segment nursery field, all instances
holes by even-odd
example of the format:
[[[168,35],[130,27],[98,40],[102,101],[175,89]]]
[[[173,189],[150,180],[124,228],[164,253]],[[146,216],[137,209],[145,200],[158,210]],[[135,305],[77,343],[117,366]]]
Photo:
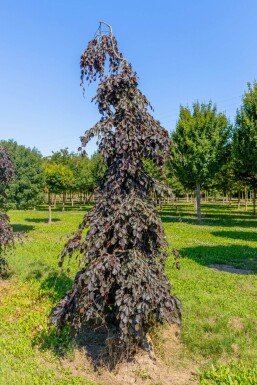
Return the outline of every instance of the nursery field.
[[[175,342],[171,351],[173,366],[184,372],[188,371],[190,379],[183,384],[251,385],[257,382],[257,221],[252,215],[250,206],[247,212],[233,205],[229,206],[220,204],[203,203],[203,225],[199,226],[195,218],[195,210],[192,204],[179,203],[177,206],[169,205],[162,208],[161,215],[164,224],[171,255],[167,263],[167,274],[173,287],[173,291],[183,303],[183,318],[181,332],[177,348]],[[0,384],[13,385],[17,384],[64,385],[88,385],[105,384],[99,373],[99,381],[92,380],[92,369],[84,367],[78,363],[72,365],[77,350],[66,329],[60,335],[54,327],[48,328],[48,315],[52,307],[71,286],[72,279],[77,269],[77,261],[71,260],[70,271],[60,275],[58,267],[58,255],[66,239],[66,235],[76,229],[85,211],[89,206],[84,207],[66,211],[53,210],[53,225],[47,225],[47,212],[44,207],[34,211],[11,211],[9,214],[15,230],[26,232],[27,237],[23,245],[18,245],[15,253],[8,258],[11,272],[8,278],[0,282]],[[182,257],[180,261],[180,270],[175,269],[172,254],[172,248],[178,249]],[[138,383],[157,385],[144,373],[140,373]]]

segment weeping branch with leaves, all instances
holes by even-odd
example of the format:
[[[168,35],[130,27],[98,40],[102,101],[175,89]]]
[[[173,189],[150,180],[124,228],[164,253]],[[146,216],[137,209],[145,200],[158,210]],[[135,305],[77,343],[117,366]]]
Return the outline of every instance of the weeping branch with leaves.
[[[13,166],[11,159],[7,150],[0,145],[0,277],[6,273],[8,265],[5,257],[7,253],[13,249],[14,245],[14,235],[13,230],[9,222],[9,218],[4,211],[5,204],[6,200],[5,193],[5,189],[14,175],[14,171]]]
[[[95,191],[96,205],[85,216],[76,234],[67,242],[61,255],[60,267],[62,266],[66,257],[70,257],[75,253],[80,253],[82,267],[75,277],[73,289],[64,296],[51,313],[51,321],[61,328],[65,323],[70,322],[75,331],[79,332],[83,326],[90,322],[96,325],[115,326],[120,344],[126,348],[136,345],[143,345],[150,326],[158,322],[181,323],[180,301],[170,293],[171,287],[164,270],[168,247],[162,223],[157,213],[156,205],[152,198],[152,192],[163,194],[163,186],[147,174],[143,165],[143,160],[150,159],[163,171],[170,149],[170,139],[168,133],[148,111],[151,107],[147,99],[138,88],[138,80],[137,75],[118,49],[116,40],[109,25],[102,22],[96,35],[89,43],[81,58],[81,83],[84,89],[84,83],[99,80],[97,93],[94,99],[102,116],[99,122],[81,138],[83,148],[93,136],[98,136],[100,141],[99,150],[106,165],[106,170]],[[108,26],[108,32],[102,32],[103,25]],[[105,74],[107,61],[110,65],[107,75]]]

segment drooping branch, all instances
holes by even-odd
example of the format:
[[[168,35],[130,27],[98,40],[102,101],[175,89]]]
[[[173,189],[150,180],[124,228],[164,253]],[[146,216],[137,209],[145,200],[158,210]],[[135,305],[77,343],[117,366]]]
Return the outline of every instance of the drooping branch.
[[[150,103],[138,88],[138,78],[131,66],[118,50],[117,42],[110,28],[107,34],[102,34],[101,27],[81,57],[81,83],[84,88],[84,81],[91,82],[99,79],[97,93],[94,99],[102,116],[101,120],[81,138],[83,148],[94,135],[98,135],[100,140],[99,149],[107,168],[95,191],[96,206],[85,215],[77,233],[67,242],[62,253],[60,265],[64,263],[65,257],[80,253],[82,268],[76,275],[72,291],[68,293],[53,310],[51,317],[53,323],[60,326],[69,321],[77,332],[89,321],[97,325],[115,325],[119,340],[127,347],[136,343],[141,345],[151,324],[158,322],[173,322],[180,323],[180,304],[178,299],[170,293],[171,286],[165,274],[165,261],[168,255],[166,239],[162,223],[158,215],[155,203],[150,194],[161,190],[161,185],[148,175],[144,168],[144,160],[149,159],[162,169],[170,152],[170,141],[168,133],[149,112]],[[106,63],[110,64],[106,75]]]
[[[14,235],[13,230],[9,222],[9,217],[3,212],[5,201],[5,189],[14,175],[14,171],[12,162],[8,152],[4,147],[0,146],[0,276],[2,276],[6,273],[8,264],[5,258],[6,254],[13,249],[14,245]]]

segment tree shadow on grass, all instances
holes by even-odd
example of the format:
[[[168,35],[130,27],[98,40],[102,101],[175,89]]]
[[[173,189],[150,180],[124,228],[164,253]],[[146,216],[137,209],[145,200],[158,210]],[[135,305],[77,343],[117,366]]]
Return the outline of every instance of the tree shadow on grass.
[[[40,332],[37,332],[32,341],[32,346],[37,345],[40,349],[44,351],[49,350],[53,353],[59,358],[63,358],[70,352],[72,352],[75,346],[74,340],[69,326],[67,326],[60,330],[52,325],[49,324],[47,328]]]
[[[56,326],[51,325],[46,329],[35,336],[32,342],[33,345],[37,345],[42,350],[49,350],[59,358],[65,358],[77,348],[81,351],[90,362],[95,371],[102,367],[107,368],[111,370],[115,368],[117,364],[121,362],[125,359],[129,361],[133,360],[133,351],[129,356],[128,352],[124,353],[124,347],[119,343],[117,331],[115,327],[110,327],[109,329],[102,327],[95,328],[92,324],[88,323],[83,326],[83,327],[81,332],[76,336],[71,327],[67,325],[60,330]]]
[[[65,274],[53,269],[52,267],[45,263],[40,261],[36,261],[29,264],[27,267],[28,272],[26,276],[26,281],[33,280],[41,282],[40,287],[40,291],[47,295],[52,300],[53,304],[61,298],[66,292],[72,288],[73,280]]]
[[[42,282],[40,289],[42,290],[49,295],[53,301],[54,304],[61,299],[61,298],[67,291],[71,290],[73,282],[73,280],[69,277],[63,273],[60,273],[56,271],[51,271],[47,276]]]
[[[242,227],[246,228],[248,227],[257,228],[257,219],[250,215],[241,216],[241,214],[237,215],[233,213],[234,214],[226,213],[228,214],[222,213],[218,213],[212,214],[203,212],[202,216],[203,218],[203,226],[232,227]],[[159,215],[160,215],[163,223],[186,223],[192,225],[198,225],[196,214],[193,214],[187,211],[180,212],[171,207],[171,208],[160,211]]]
[[[37,345],[40,349],[45,350],[50,350],[59,357],[64,357],[67,353],[72,351],[74,346],[74,341],[69,325],[60,330],[52,325],[50,325],[50,317],[49,319],[49,324],[47,328],[42,331],[38,331],[32,341],[32,345]],[[68,291],[72,288],[73,280],[66,275],[53,270],[51,270],[42,281],[40,288],[40,292],[42,296],[46,296],[51,299],[53,308],[57,303],[64,295]],[[40,269],[43,270],[41,277],[46,271],[46,267],[49,272],[49,266],[43,264],[37,263],[37,266],[40,265]],[[35,273],[38,269],[33,271],[35,275]]]
[[[250,270],[253,274],[257,274],[257,253],[256,248],[245,246],[240,245],[212,246],[199,245],[199,246],[184,248],[180,250],[183,257],[191,259],[199,264],[204,266],[215,265],[229,265],[239,269],[243,269]]]
[[[209,216],[205,218],[203,215],[203,225],[217,227],[240,227],[247,228],[251,227],[252,228],[256,228],[257,226],[257,220],[255,219],[250,220],[244,219],[243,220],[238,217],[233,217],[235,218],[229,217],[225,217],[225,216],[222,218],[217,215],[215,219],[215,217],[211,218]]]
[[[241,231],[243,232],[237,231],[213,231],[212,234],[219,237],[229,238],[233,239],[242,240],[253,242],[257,242],[257,233],[253,232]]]
[[[174,215],[165,213],[166,214],[160,213],[162,214],[159,214],[163,223],[179,223],[179,222],[191,224],[198,224],[197,221],[197,219],[187,214],[181,214],[179,215],[174,213]]]
[[[35,227],[31,225],[21,224],[12,224],[12,229],[13,227],[14,232],[27,232],[31,231],[35,229]]]
[[[108,329],[102,326],[97,327],[88,321],[82,328],[82,329],[77,336],[69,325],[67,325],[61,329],[59,329],[55,326],[49,324],[49,328],[36,335],[32,343],[39,345],[40,349],[45,350],[51,350],[58,358],[64,358],[76,348],[79,348],[85,355],[90,362],[95,371],[103,367],[112,370],[116,367],[116,365],[126,359],[128,362],[133,360],[134,351],[131,350],[130,354],[126,351],[118,339],[118,333],[116,327],[113,325],[109,325]]]
[[[93,207],[94,203],[87,203],[89,204],[76,205],[72,206],[70,205],[66,205],[65,207],[64,214],[65,212],[80,211],[84,211],[82,212],[88,211]],[[57,205],[57,207],[52,209],[52,211],[57,212],[63,212],[62,207],[61,205]]]
[[[93,325],[89,321],[89,323],[85,325],[79,334],[76,338],[76,343],[79,348],[83,350],[91,363],[94,369],[97,370],[102,367],[112,370],[121,362],[125,360],[128,362],[132,361],[135,351],[133,347],[129,353],[124,346],[120,341],[118,331],[114,324],[109,324],[108,327],[109,328],[101,326],[97,327]]]
[[[73,207],[69,205],[65,206],[65,210],[64,213],[67,211],[81,211],[83,212],[88,211],[93,207],[94,203],[93,202],[85,205],[84,204],[80,205],[74,205]],[[54,207],[52,207],[52,212],[59,212],[57,213],[63,212],[62,210],[62,206],[61,204]],[[48,211],[48,206],[38,206],[36,212],[44,212]]]
[[[28,266],[28,272],[26,276],[26,280],[40,280],[49,270],[49,265],[46,264],[40,261],[35,261],[37,262],[30,263]]]
[[[24,220],[28,222],[35,223],[48,223],[48,218],[25,218]],[[54,218],[53,217],[52,222],[58,222],[62,220],[58,218]]]
[[[126,358],[124,355],[124,349],[118,340],[118,334],[115,325],[111,324],[107,328],[100,325],[97,327],[88,321],[83,327],[79,334],[75,334],[70,325],[67,325],[60,329],[53,325],[49,324],[48,328],[36,334],[32,342],[33,345],[37,345],[41,350],[51,350],[58,358],[63,358],[73,351],[75,347],[79,348],[84,351],[85,355],[90,361],[95,371],[101,367],[108,367],[110,370],[115,368],[115,366],[125,358],[129,360],[131,359],[126,351]],[[47,295],[51,300],[54,307],[57,303],[63,297],[65,293],[71,289],[73,281],[64,274],[61,275],[56,272],[52,272],[43,280],[40,289],[41,295]]]

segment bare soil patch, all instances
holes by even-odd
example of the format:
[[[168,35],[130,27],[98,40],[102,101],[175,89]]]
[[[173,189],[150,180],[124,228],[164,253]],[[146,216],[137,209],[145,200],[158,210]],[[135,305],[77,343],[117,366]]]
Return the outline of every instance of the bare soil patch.
[[[209,264],[211,265],[206,266],[212,269],[224,272],[226,272],[234,274],[239,274],[243,275],[256,274],[256,272],[252,270],[248,269],[241,269],[233,267],[234,266],[219,264]]]
[[[82,375],[87,379],[103,385],[196,385],[198,381],[197,371],[199,364],[195,362],[184,359],[184,347],[181,343],[178,334],[173,327],[168,327],[162,331],[161,342],[161,348],[159,345],[156,350],[155,358],[151,358],[148,353],[140,349],[134,357],[119,363],[111,370],[104,366],[100,366],[96,367],[92,361],[92,355],[88,353],[86,348],[76,349],[74,358],[71,360],[65,358],[61,361],[63,366],[70,369],[76,375]]]
[[[0,277],[0,298],[2,298],[8,294],[9,294],[9,292],[13,289],[13,285],[11,284],[10,280],[1,279]]]
[[[229,325],[232,329],[236,331],[240,331],[244,328],[244,324],[241,318],[239,317],[234,316],[234,318],[233,316],[229,322]]]

